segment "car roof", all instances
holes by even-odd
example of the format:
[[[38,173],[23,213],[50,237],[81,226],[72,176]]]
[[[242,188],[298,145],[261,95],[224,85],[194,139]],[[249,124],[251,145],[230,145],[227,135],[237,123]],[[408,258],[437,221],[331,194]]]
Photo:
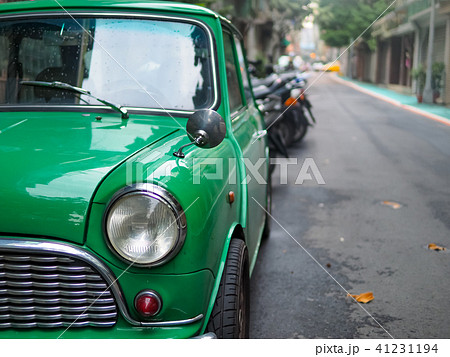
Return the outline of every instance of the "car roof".
[[[48,10],[52,11],[65,9],[68,11],[72,10],[93,9],[104,10],[108,9],[117,11],[124,10],[138,11],[139,10],[149,10],[165,12],[178,13],[208,16],[218,18],[224,21],[229,22],[227,20],[213,11],[204,7],[190,4],[167,1],[153,1],[143,0],[139,1],[121,0],[60,0],[39,0],[37,1],[23,1],[0,4],[0,14],[35,11],[43,11]]]

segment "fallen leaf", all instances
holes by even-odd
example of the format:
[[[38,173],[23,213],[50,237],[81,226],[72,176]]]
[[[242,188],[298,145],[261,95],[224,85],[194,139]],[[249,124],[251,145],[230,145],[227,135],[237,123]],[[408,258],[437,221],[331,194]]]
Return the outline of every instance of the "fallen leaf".
[[[392,201],[383,201],[382,204],[385,205],[389,206],[394,209],[398,209],[402,207],[402,205],[396,202]]]
[[[442,251],[447,249],[444,247],[439,246],[434,243],[430,243],[428,246],[428,249],[438,251]]]
[[[347,295],[350,296],[356,300],[357,302],[366,303],[367,303],[373,300],[374,298],[373,293],[371,292],[367,292],[359,295],[355,295],[349,294]]]

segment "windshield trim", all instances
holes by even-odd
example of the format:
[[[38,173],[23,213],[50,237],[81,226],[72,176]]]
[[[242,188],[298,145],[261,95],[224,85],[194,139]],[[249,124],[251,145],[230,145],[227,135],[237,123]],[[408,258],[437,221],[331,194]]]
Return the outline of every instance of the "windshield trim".
[[[69,16],[67,12],[60,11],[50,12],[10,14],[0,15],[0,20],[8,20],[20,18],[26,20],[32,18],[47,18],[51,17],[66,18],[81,16],[87,17],[104,18],[139,19],[152,19],[157,20],[182,22],[196,25],[203,29],[207,35],[211,54],[211,65],[213,88],[213,101],[206,109],[217,110],[220,104],[220,88],[218,84],[218,64],[217,51],[215,51],[216,43],[215,38],[211,29],[207,24],[200,20],[182,16],[176,16],[157,14],[147,14],[123,11],[99,11],[95,12],[78,10],[72,12],[69,10]],[[61,108],[59,109],[82,108],[85,110],[94,109],[104,109],[109,107],[105,105],[85,105],[81,104],[77,105],[52,104],[42,105],[36,105],[0,104],[0,112],[4,112],[4,109],[13,109],[23,111],[23,109],[38,110],[42,110],[42,108]],[[154,114],[162,113],[188,115],[194,113],[197,109],[191,110],[168,109],[162,107],[156,108],[127,106],[122,106],[130,111],[135,111]]]
[[[118,112],[106,105],[87,105],[81,104],[77,105],[71,104],[48,104],[44,105],[40,104],[23,104],[21,105],[5,104],[0,106],[0,112],[7,112],[14,111],[16,112],[39,111],[43,112],[48,111],[64,111],[64,109],[80,112],[90,112],[88,111],[103,113],[116,113]],[[153,108],[140,107],[122,106],[127,110],[129,114],[153,114],[158,115],[162,114],[178,116],[188,116],[193,114],[198,109],[191,111],[184,110]],[[216,110],[217,106],[216,106],[211,109]]]

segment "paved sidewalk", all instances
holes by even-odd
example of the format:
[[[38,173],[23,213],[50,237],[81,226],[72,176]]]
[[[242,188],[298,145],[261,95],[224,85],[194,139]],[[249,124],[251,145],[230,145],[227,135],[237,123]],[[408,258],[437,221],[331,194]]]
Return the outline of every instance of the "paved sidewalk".
[[[349,85],[357,89],[401,107],[426,116],[439,121],[450,126],[450,108],[442,105],[418,103],[415,96],[401,94],[389,89],[376,86],[376,85],[358,81],[336,75],[336,79],[341,81],[345,84]]]

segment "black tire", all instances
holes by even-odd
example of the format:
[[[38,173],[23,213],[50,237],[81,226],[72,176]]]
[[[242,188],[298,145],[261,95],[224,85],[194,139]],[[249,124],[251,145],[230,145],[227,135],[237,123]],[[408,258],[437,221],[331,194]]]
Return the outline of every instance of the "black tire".
[[[280,121],[279,126],[279,131],[281,134],[285,147],[291,146],[295,139],[296,128],[297,122],[296,114],[290,107],[283,115]]]
[[[207,328],[207,332],[214,332],[218,338],[222,339],[241,338],[249,338],[249,314],[250,310],[249,299],[250,292],[248,251],[244,241],[237,239],[231,239],[225,267],[216,299]]]
[[[269,154],[270,158],[275,158],[277,152],[283,156],[288,158],[288,153],[281,136],[276,129],[277,128],[271,128],[268,133],[269,150],[270,150]]]
[[[306,134],[307,133],[308,125],[308,121],[302,108],[301,107],[297,109],[298,111],[298,120],[297,127],[295,131],[294,142],[298,142],[302,140]]]
[[[300,142],[305,136],[307,132],[308,126],[309,125],[302,124],[297,130],[297,136],[294,142]]]
[[[272,204],[272,191],[271,176],[269,172],[269,175],[267,185],[267,202],[265,224],[262,235],[262,239],[264,240],[268,239],[270,235],[272,219],[271,220]]]

